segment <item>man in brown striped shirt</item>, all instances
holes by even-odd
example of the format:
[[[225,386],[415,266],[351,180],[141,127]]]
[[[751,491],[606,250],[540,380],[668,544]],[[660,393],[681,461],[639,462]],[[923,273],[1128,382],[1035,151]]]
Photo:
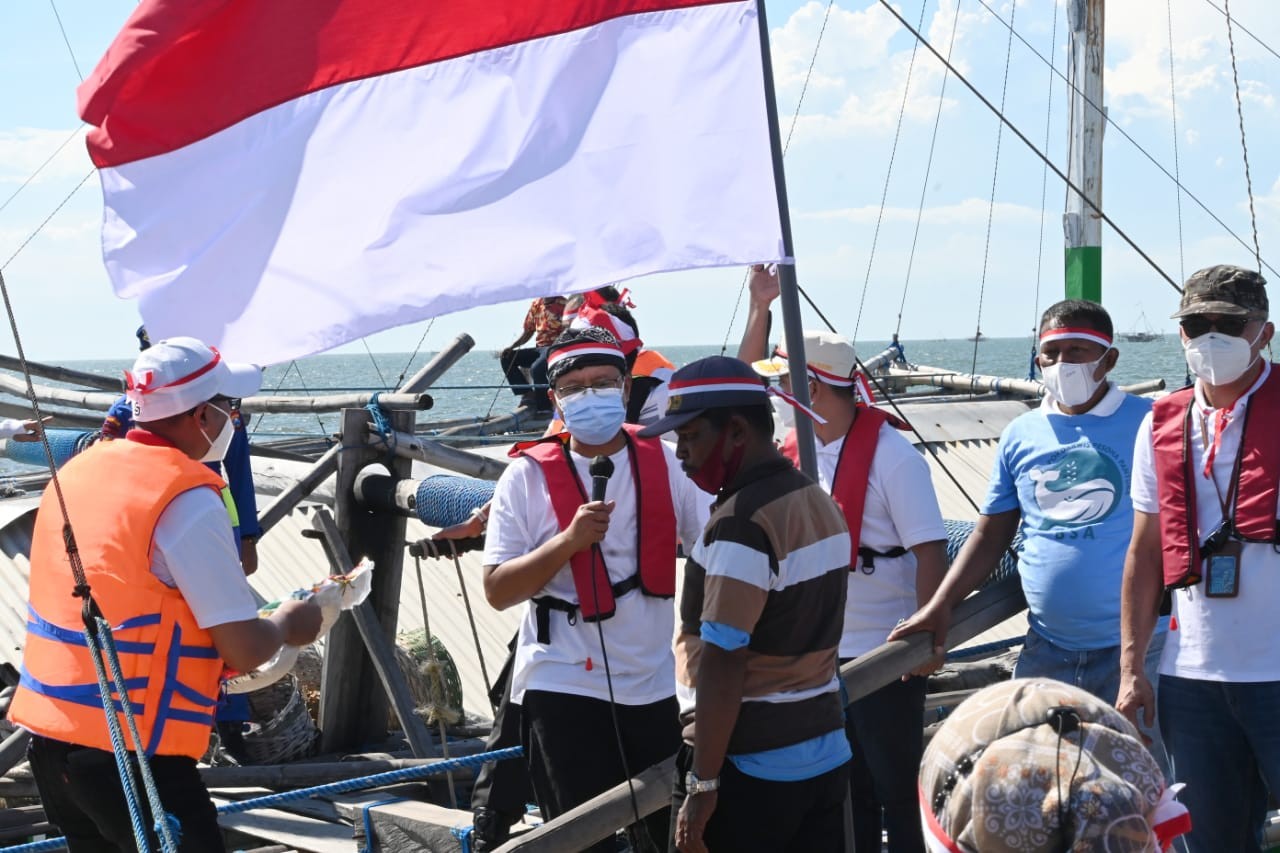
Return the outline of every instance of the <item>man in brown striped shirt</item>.
[[[674,844],[680,851],[844,850],[843,815],[849,756],[837,681],[837,663],[851,544],[843,515],[832,499],[779,453],[772,441],[773,424],[766,389],[748,366],[733,358],[713,357],[696,361],[672,375],[667,416],[641,433],[677,432],[677,457],[696,484],[716,497],[709,523],[686,563],[676,655],[677,693],[685,726],[673,794]]]

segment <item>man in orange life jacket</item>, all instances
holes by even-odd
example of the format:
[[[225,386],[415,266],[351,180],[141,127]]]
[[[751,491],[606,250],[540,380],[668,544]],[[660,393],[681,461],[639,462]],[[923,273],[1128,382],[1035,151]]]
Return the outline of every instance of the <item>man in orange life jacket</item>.
[[[853,543],[839,652],[842,662],[863,655],[882,644],[895,626],[932,595],[946,570],[946,532],[925,460],[880,409],[857,404],[855,349],[841,335],[806,331],[804,339],[811,403],[820,420],[815,424],[819,482],[843,510]],[[849,769],[856,848],[877,849],[886,828],[891,853],[916,853],[923,850],[914,776],[923,752],[922,729],[913,722],[922,716],[927,683],[921,676],[890,684],[847,706],[846,731],[854,755]],[[778,379],[788,395],[792,386],[785,354],[753,362],[757,375]],[[739,358],[761,354],[765,330],[750,325],[762,315],[753,311]],[[794,429],[787,430],[782,452],[798,466]],[[784,423],[790,424],[795,408],[785,402],[774,402]]]
[[[623,353],[614,337],[598,327],[565,331],[547,353],[551,400],[568,431],[515,447],[514,460],[497,483],[489,517],[484,556],[486,597],[499,610],[525,603],[512,672],[511,701],[522,705],[522,734],[535,794],[546,818],[554,817],[624,780],[624,767],[634,774],[672,755],[680,743],[673,653],[676,538],[691,544],[701,531],[707,511],[697,489],[684,477],[672,451],[658,439],[640,438],[624,420],[628,384]],[[614,466],[602,501],[588,499],[594,490],[590,467],[595,456],[607,457]],[[661,843],[668,830],[666,809],[643,823],[653,841]],[[598,848],[612,851],[612,841]]]
[[[283,644],[304,645],[316,638],[321,616],[315,605],[287,601],[268,619],[261,619],[241,566],[229,519],[219,493],[224,482],[202,463],[222,458],[232,434],[230,400],[256,392],[261,372],[254,366],[229,364],[215,350],[192,338],[171,338],[142,353],[126,376],[136,427],[124,440],[97,444],[70,461],[59,473],[62,497],[94,600],[113,628],[133,711],[165,809],[182,823],[182,850],[223,850],[215,812],[195,765],[208,746],[223,665],[249,671],[269,659]],[[54,489],[48,489],[38,511],[31,549],[29,612],[21,678],[8,718],[32,733],[28,756],[47,816],[66,835],[71,852],[135,848],[130,819],[115,763],[93,664],[83,642],[81,608],[63,539],[64,520]],[[103,502],[104,483],[126,484]]]
[[[1256,851],[1269,797],[1280,793],[1280,656],[1276,652],[1275,614],[1280,602],[1280,552],[1276,551],[1280,488],[1280,443],[1274,434],[1280,419],[1280,374],[1260,354],[1273,338],[1264,279],[1256,272],[1225,264],[1197,271],[1185,283],[1179,311],[1180,335],[1196,384],[1158,400],[1140,429],[1135,445],[1132,496],[1136,517],[1124,573],[1120,709],[1135,722],[1140,710],[1149,724],[1154,711],[1177,779],[1187,785],[1179,798],[1191,812],[1192,830],[1185,838],[1189,851]],[[1161,659],[1158,697],[1141,665],[1164,590],[1172,590],[1173,616]]]

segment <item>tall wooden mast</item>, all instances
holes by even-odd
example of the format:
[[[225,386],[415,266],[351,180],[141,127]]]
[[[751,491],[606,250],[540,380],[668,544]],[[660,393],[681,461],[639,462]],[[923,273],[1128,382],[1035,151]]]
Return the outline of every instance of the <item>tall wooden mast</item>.
[[[1075,186],[1080,187],[1097,209],[1102,208],[1102,167],[1105,112],[1103,105],[1104,43],[1104,0],[1068,0],[1068,14],[1071,33],[1068,78],[1070,86],[1070,129],[1068,177]],[[1102,220],[1090,205],[1074,191],[1068,190],[1064,221],[1065,243],[1065,290],[1067,298],[1101,301],[1102,260],[1101,240]]]

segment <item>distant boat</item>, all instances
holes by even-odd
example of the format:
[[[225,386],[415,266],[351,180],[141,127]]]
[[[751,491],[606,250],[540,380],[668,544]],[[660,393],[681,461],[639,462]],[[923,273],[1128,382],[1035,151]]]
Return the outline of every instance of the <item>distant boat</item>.
[[[981,331],[979,329],[974,336],[969,336],[966,340],[973,342],[978,342],[986,339]]]
[[[1158,339],[1162,336],[1155,331],[1145,317],[1145,313],[1140,313],[1139,320],[1139,325],[1142,328],[1135,328],[1127,332],[1123,332],[1121,336],[1127,341],[1132,342],[1150,342]]]

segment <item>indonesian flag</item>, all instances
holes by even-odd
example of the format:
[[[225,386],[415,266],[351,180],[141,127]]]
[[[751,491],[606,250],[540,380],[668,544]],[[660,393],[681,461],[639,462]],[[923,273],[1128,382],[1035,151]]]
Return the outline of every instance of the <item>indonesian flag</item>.
[[[79,91],[80,114],[95,127],[87,139],[104,191],[103,250],[107,269],[118,296],[137,299],[152,339],[185,333],[217,346],[231,358],[268,364],[321,351],[382,329],[479,305],[576,292],[655,272],[784,260],[773,176],[755,0],[144,0]]]

